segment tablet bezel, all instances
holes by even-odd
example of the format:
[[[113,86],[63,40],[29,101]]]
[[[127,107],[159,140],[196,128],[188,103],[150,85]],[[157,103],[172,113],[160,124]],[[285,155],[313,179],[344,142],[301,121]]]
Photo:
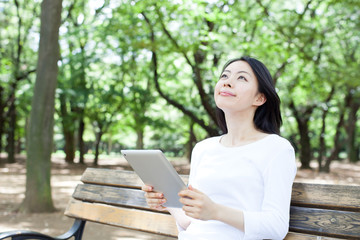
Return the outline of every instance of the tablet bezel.
[[[138,175],[145,185],[150,185],[154,187],[154,191],[158,192],[162,192],[167,201],[162,205],[166,207],[177,208],[181,208],[183,205],[179,201],[180,197],[178,196],[178,192],[186,188],[185,184],[176,171],[172,165],[165,156],[161,150],[121,150],[121,152],[125,158],[133,169]]]

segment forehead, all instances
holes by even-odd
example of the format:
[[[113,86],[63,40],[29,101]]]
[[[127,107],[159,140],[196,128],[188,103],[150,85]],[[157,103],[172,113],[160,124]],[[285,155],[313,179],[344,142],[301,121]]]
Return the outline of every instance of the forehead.
[[[224,70],[225,71],[235,72],[238,71],[245,71],[251,74],[251,75],[255,75],[254,74],[252,70],[252,69],[248,63],[244,61],[235,61],[227,66]]]

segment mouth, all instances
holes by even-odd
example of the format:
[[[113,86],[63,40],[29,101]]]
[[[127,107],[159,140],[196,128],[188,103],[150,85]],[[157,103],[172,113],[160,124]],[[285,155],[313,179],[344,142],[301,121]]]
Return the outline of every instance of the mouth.
[[[236,95],[231,92],[227,91],[221,91],[220,90],[219,95],[224,96],[234,96]]]

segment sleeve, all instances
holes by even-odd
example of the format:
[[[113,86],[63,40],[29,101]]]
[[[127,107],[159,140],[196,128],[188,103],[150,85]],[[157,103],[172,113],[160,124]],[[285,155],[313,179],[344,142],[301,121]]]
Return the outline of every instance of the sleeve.
[[[185,215],[184,211],[180,208],[167,208],[167,209],[169,212],[175,219],[178,231],[179,232],[186,230],[186,229],[190,223],[189,217]]]
[[[291,200],[292,186],[296,173],[297,167],[296,169],[295,154],[293,148],[290,146],[284,149],[273,158],[271,160],[264,172],[264,197],[261,211],[256,212],[250,211],[244,211],[244,224],[245,234],[244,239],[284,239],[288,231],[289,224],[290,200]]]
[[[186,230],[186,229],[190,224],[192,218],[187,216],[186,215],[184,211],[180,208],[168,208],[168,210],[173,217],[175,218],[177,226],[179,232]],[[189,176],[188,185],[191,184],[193,185],[194,183],[193,179],[196,171],[196,167],[198,162],[197,151],[196,152],[197,147],[195,146],[191,155],[191,161],[190,172]]]

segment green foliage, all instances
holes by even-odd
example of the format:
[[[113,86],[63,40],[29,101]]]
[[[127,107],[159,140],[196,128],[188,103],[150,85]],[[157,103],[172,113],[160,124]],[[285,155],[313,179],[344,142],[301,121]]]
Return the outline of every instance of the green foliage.
[[[225,1],[183,0],[175,1],[160,0],[139,1],[135,0],[107,1],[82,0],[76,1],[64,0],[60,36],[61,59],[59,75],[56,129],[59,143],[63,141],[61,133],[64,124],[73,131],[78,130],[78,120],[83,117],[86,124],[84,138],[95,143],[96,135],[101,129],[103,141],[127,147],[161,148],[179,155],[187,153],[185,147],[190,140],[189,130],[193,123],[197,140],[219,133],[214,113],[213,89],[223,65],[228,59],[245,55],[253,56],[263,61],[268,67],[276,83],[276,87],[281,98],[284,123],[282,134],[292,140],[299,152],[302,147],[299,123],[305,112],[311,110],[308,126],[312,153],[318,153],[321,136],[325,138],[325,158],[329,156],[338,144],[334,139],[339,130],[340,142],[349,136],[350,112],[355,110],[360,98],[359,80],[360,76],[360,18],[358,1],[349,0],[335,1],[331,0],[295,1]],[[2,86],[8,86],[14,79],[14,65],[13,56],[18,46],[13,40],[17,37],[16,29],[8,27],[18,22],[15,5],[9,2],[0,4],[1,18],[0,55],[0,73]],[[21,30],[23,53],[22,68],[25,72],[33,67],[36,61],[34,56],[37,50],[34,44],[38,37],[38,20],[26,21]],[[29,81],[17,85],[19,113],[18,126],[23,128],[28,114],[33,78],[29,76]],[[31,18],[31,8],[39,13],[39,4],[35,2],[28,6],[20,5],[24,19]],[[61,112],[61,96],[66,104],[67,116]],[[358,148],[360,142],[358,129],[353,145]],[[342,111],[344,115],[343,123],[338,126]],[[4,93],[9,94],[9,88],[5,88]],[[321,133],[325,122],[325,134]],[[346,102],[349,97],[353,106]],[[23,135],[25,131],[19,131],[19,135]]]

